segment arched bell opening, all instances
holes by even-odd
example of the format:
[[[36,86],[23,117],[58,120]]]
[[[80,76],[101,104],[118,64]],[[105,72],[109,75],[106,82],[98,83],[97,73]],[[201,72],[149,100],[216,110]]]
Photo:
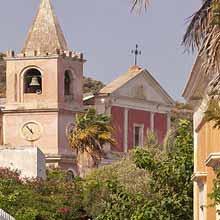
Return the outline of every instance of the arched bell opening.
[[[28,70],[27,71],[24,75],[24,93],[29,94],[27,93],[34,94],[32,93],[41,94],[42,92],[42,76],[40,71],[34,68]]]
[[[74,89],[74,85],[73,85],[74,83],[72,71],[68,70],[67,69],[64,73],[64,98],[65,102],[68,102],[73,100],[74,99],[73,94]]]
[[[71,95],[71,80],[70,73],[72,72],[68,71],[65,71],[64,84],[64,95]]]

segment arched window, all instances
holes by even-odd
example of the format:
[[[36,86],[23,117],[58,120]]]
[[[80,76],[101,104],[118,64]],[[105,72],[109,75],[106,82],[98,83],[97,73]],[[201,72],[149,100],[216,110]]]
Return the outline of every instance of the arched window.
[[[34,93],[41,94],[42,92],[42,76],[39,70],[33,68],[28,70],[27,71],[24,75],[24,93]]]
[[[68,69],[66,72],[65,70],[64,83],[64,95],[68,95],[66,96],[71,95],[72,95],[72,86],[71,73]]]

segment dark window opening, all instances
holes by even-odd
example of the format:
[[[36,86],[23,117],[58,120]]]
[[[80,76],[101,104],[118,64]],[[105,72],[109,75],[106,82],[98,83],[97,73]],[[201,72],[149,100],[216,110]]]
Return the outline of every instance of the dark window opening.
[[[134,142],[134,146],[140,146],[141,142],[140,144],[140,137],[141,133],[140,135],[141,128],[136,126],[135,125],[135,129],[134,140],[135,138]]]
[[[64,82],[64,95],[71,95],[71,84],[70,71],[66,71],[65,73]]]
[[[24,93],[34,93],[41,94],[42,92],[42,76],[39,70],[35,69],[31,69],[27,71],[24,76]]]

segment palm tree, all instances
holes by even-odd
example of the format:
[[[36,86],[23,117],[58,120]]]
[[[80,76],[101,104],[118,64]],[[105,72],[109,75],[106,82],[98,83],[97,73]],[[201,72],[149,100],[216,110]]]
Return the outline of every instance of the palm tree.
[[[193,15],[185,35],[183,39],[183,43],[187,48],[191,47],[192,51],[195,48],[199,49],[199,56],[201,56],[203,60],[202,67],[204,72],[206,76],[211,76],[212,80],[209,84],[208,90],[208,94],[210,98],[207,109],[205,112],[205,120],[210,121],[214,121],[214,127],[220,128],[220,109],[219,105],[220,99],[220,61],[219,57],[220,51],[220,0],[203,0],[202,7]]]
[[[220,73],[219,61],[220,39],[220,0],[204,0],[201,8],[192,16],[191,21],[184,36],[183,40],[183,44],[187,47],[193,50],[196,48],[200,51],[199,55],[203,57],[204,62],[203,65],[204,71],[207,75],[211,73],[215,75],[219,75]],[[213,87],[213,83],[209,85]]]
[[[188,49],[192,50],[199,49],[200,53],[204,58],[204,65],[205,73],[209,73],[214,71],[220,74],[219,67],[218,53],[220,45],[220,0],[202,0],[202,5],[200,9],[196,12],[189,18],[190,22],[183,38],[183,45]],[[133,0],[132,9],[142,7],[146,8],[149,4],[149,0]]]
[[[75,128],[72,132],[69,137],[69,141],[71,148],[77,152],[77,162],[79,170],[80,176],[82,177],[93,167],[98,166],[104,153],[103,148],[106,143],[115,144],[115,140],[112,137],[112,133],[113,129],[111,125],[111,118],[104,114],[96,114],[96,111],[93,109],[89,109],[85,114],[81,114],[77,115]]]
[[[140,8],[138,9],[145,8],[145,10],[148,6],[150,2],[150,0],[132,0],[132,11],[136,8]]]

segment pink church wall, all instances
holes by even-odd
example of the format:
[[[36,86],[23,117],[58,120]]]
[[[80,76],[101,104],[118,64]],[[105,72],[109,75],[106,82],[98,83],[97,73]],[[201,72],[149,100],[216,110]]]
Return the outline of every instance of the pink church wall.
[[[83,103],[83,90],[82,92],[83,84],[83,63],[78,61],[75,61],[67,59],[58,59],[58,73],[59,91],[58,89],[59,97],[59,107],[62,108],[69,108],[74,106],[83,108],[82,107]],[[66,103],[64,100],[64,81],[65,71],[67,70],[71,71],[71,79],[73,82],[72,90],[73,100],[72,102]]]
[[[41,138],[34,143],[34,145],[39,147],[45,154],[57,154],[58,152],[58,113],[56,112],[42,112],[37,113],[12,113],[4,114],[3,116],[4,128],[3,126],[4,132],[4,144],[8,144],[14,146],[27,146],[32,145],[22,137],[21,132],[21,128],[23,124],[29,121],[35,121],[39,123],[42,127],[42,133]]]
[[[22,103],[22,107],[27,107],[27,109],[42,108],[42,106],[49,108],[49,107],[53,108],[57,107],[58,98],[58,94],[53,91],[57,91],[58,85],[58,81],[56,77],[57,73],[57,58],[52,59],[37,59],[33,60],[31,59],[26,59],[7,61],[7,83],[6,88],[7,88],[6,92],[7,102],[6,109],[13,103],[15,106],[12,107],[13,110],[19,103],[19,108]],[[42,74],[42,95],[30,94],[23,94],[23,76],[25,71],[30,68],[37,68]],[[37,103],[38,101],[38,106],[33,105]],[[35,100],[35,102],[32,101]],[[39,106],[40,102],[40,107]]]
[[[116,146],[113,147],[113,151],[114,150],[122,152],[123,151],[124,137],[124,108],[122,107],[112,106],[111,110],[112,122],[113,126],[115,130],[113,135],[116,140]]]
[[[128,140],[128,150],[132,149],[134,144],[133,137],[134,126],[135,124],[144,126],[144,139],[145,141],[146,134],[148,129],[150,129],[151,123],[151,113],[147,111],[138,110],[132,109],[128,109],[128,136],[127,134]],[[124,116],[125,108],[116,106],[112,106],[111,110],[112,122],[113,126],[115,130],[113,137],[116,139],[117,144],[112,149],[120,152],[124,152]],[[158,137],[159,143],[163,143],[163,141],[167,132],[167,115],[165,114],[159,113],[155,113],[154,116],[154,131]]]
[[[154,130],[158,138],[159,142],[159,143],[163,143],[163,141],[166,135],[167,131],[167,116],[166,114],[156,113],[155,112],[154,119]]]
[[[59,132],[58,141],[58,153],[62,155],[69,155],[73,154],[73,152],[70,147],[69,144],[68,139],[66,133],[67,126],[71,123],[74,123],[75,119],[75,114],[71,112],[67,111],[62,111],[64,112],[59,113],[58,119],[59,125],[59,129],[58,127]]]
[[[129,109],[128,118],[128,148],[129,150],[133,148],[133,130],[134,124],[143,124],[144,126],[144,138],[147,131],[150,127],[150,112],[139,110]]]

